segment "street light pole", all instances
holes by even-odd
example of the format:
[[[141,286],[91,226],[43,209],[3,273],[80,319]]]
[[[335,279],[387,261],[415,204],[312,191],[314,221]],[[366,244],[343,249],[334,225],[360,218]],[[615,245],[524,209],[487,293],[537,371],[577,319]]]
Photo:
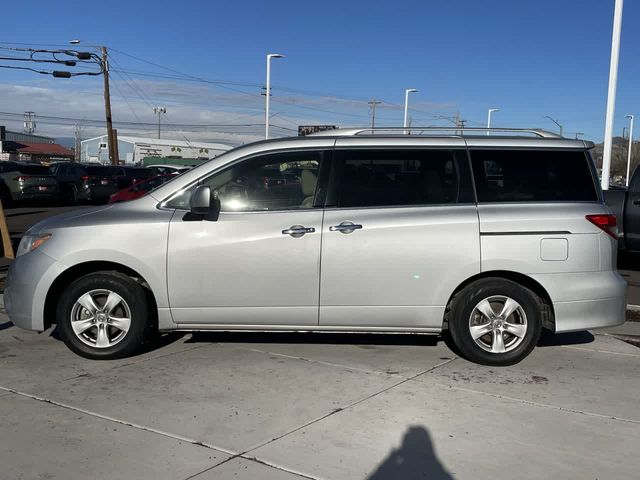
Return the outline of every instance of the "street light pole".
[[[609,79],[607,103],[604,140],[603,158],[601,184],[603,190],[608,190],[611,163],[612,141],[617,83],[618,65],[621,31],[623,4],[623,0],[615,0],[613,29],[611,51]]]
[[[154,113],[158,115],[158,139],[162,138],[161,137],[161,114],[166,114],[166,107],[162,107],[158,106],[153,108]]]
[[[414,88],[410,88],[405,90],[405,97],[404,112],[404,116],[403,127],[406,129],[408,126],[408,102],[409,94],[412,93],[418,92],[418,90]],[[405,135],[409,132],[406,130],[403,131]]]
[[[266,81],[265,104],[265,139],[269,139],[269,119],[270,97],[270,80],[271,58],[283,58],[285,55],[277,54],[268,54],[266,57]]]
[[[493,112],[497,112],[500,110],[496,108],[490,108],[489,110],[488,108],[487,127],[487,136],[491,135],[490,134],[491,122],[491,117]]]
[[[559,127],[559,132],[560,136],[563,136],[563,126],[557,121],[550,116],[549,117],[548,115],[543,118],[547,118],[549,119]]]
[[[633,135],[634,115],[627,115],[624,117],[630,119],[629,134],[628,154],[626,174],[626,185],[628,188],[629,184],[630,168],[632,155]]]

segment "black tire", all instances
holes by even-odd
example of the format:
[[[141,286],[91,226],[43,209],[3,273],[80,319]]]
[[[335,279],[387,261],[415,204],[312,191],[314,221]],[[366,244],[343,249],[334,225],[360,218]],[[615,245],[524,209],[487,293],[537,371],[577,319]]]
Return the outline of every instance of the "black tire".
[[[533,291],[517,283],[506,279],[496,278],[487,278],[473,282],[460,291],[452,300],[448,314],[448,324],[452,339],[463,356],[468,360],[478,364],[498,366],[506,366],[516,364],[522,360],[531,352],[538,342],[540,336],[542,323],[541,318],[542,301]],[[511,323],[519,323],[518,327],[525,331],[523,337],[517,337],[508,332],[494,334],[501,336],[503,344],[506,348],[504,353],[497,353],[486,350],[475,341],[471,332],[471,315],[482,301],[489,298],[493,298],[497,302],[499,310],[500,297],[508,297],[518,303],[526,318],[526,330],[519,309],[509,318]],[[497,343],[493,332],[489,332],[477,340],[486,347],[488,343]],[[483,319],[482,315],[475,313],[474,319]],[[502,327],[503,323],[496,317],[498,327]],[[494,305],[493,311],[498,311]],[[510,347],[508,342],[513,342]],[[493,324],[489,321],[487,325]]]
[[[13,201],[11,193],[7,186],[3,183],[1,184],[0,185],[0,198],[2,202],[3,208],[7,209],[15,206],[15,202]]]
[[[152,322],[147,291],[138,283],[126,275],[113,271],[105,271],[90,274],[75,280],[62,294],[58,303],[56,313],[57,325],[62,339],[69,349],[75,353],[86,358],[98,360],[105,360],[126,357],[134,353],[142,343],[147,335]],[[86,293],[96,291],[108,291],[113,292],[120,296],[124,302],[117,305],[121,309],[128,308],[130,317],[130,324],[127,331],[119,338],[117,334],[119,330],[110,325],[104,324],[107,332],[111,332],[117,341],[114,345],[99,348],[86,343],[92,341],[91,336],[95,337],[96,343],[99,326],[93,326],[82,336],[85,341],[81,340],[72,327],[72,317],[79,309],[89,318],[89,310],[81,310],[78,306],[74,311],[74,305]],[[101,297],[98,293],[94,303],[100,307],[104,306],[104,301],[101,305]],[[124,315],[120,314],[113,317],[119,317]]]
[[[68,205],[76,205],[77,203],[77,192],[75,186],[71,185],[66,188],[65,195],[65,203]]]

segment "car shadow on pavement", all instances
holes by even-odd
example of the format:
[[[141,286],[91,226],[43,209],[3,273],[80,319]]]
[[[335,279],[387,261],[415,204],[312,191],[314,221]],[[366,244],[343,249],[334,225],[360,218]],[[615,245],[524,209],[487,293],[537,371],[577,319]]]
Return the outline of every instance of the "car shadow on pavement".
[[[576,345],[592,343],[595,339],[594,335],[587,331],[572,332],[566,333],[557,333],[555,334],[544,329],[537,345],[539,347],[561,346],[566,345]]]
[[[439,338],[437,335],[403,334],[362,333],[306,332],[193,332],[190,339],[184,343],[251,343],[298,344],[328,344],[351,345],[396,345],[419,346],[436,346]]]
[[[453,480],[452,476],[447,472],[437,457],[428,431],[423,427],[414,425],[408,429],[399,448],[393,449],[385,459],[367,479],[368,480],[422,479],[435,480]]]

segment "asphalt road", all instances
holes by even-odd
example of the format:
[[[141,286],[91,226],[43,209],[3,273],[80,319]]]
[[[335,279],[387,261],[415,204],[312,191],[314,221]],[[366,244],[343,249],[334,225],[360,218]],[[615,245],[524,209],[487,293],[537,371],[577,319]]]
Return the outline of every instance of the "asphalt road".
[[[87,208],[85,206],[61,207],[45,207],[33,206],[6,210],[6,214],[10,232],[16,246],[19,239],[29,227],[41,220],[53,215],[67,211],[82,208]],[[627,256],[620,259],[619,269],[621,273],[627,281],[629,285],[628,292],[628,304],[635,305],[640,307],[640,257],[631,257]],[[9,261],[5,259],[0,259],[0,267],[8,265]]]

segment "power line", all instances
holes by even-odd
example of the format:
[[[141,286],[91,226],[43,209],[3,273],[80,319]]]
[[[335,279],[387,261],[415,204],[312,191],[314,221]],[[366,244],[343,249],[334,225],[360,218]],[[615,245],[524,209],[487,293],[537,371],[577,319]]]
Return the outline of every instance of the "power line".
[[[72,117],[38,115],[38,119],[40,123],[47,123],[50,121],[56,121],[62,125],[73,125],[79,121],[86,125],[91,124],[103,125],[106,120],[101,120]],[[249,123],[227,124],[223,123],[213,124],[191,124],[168,123],[164,124],[186,129],[193,128],[211,128],[254,127],[263,126],[263,123]],[[149,122],[115,121],[113,122],[123,126],[141,126],[146,128],[153,127],[157,127],[157,123]],[[0,111],[0,117],[6,118],[12,120],[18,120],[24,117],[24,113],[6,112]],[[275,127],[288,130],[295,130],[282,126]]]
[[[113,54],[110,55],[112,62],[118,67],[111,69],[127,84],[130,89],[150,107],[157,102],[151,101],[142,89],[136,84],[130,75],[135,75],[185,81],[194,81],[212,85],[256,99],[260,98],[260,93],[251,93],[234,87],[256,88],[263,86],[259,83],[234,81],[221,79],[210,79],[186,73],[159,63],[153,62],[117,49],[110,48],[110,52],[114,52],[118,54],[172,73],[170,74],[125,69],[115,59]],[[293,108],[341,116],[361,119],[368,118],[368,115],[344,112],[296,103],[293,99],[278,97],[272,101]],[[322,97],[326,100],[345,100],[365,104],[365,100],[335,94],[311,92],[299,89],[284,87],[272,86],[274,90],[301,94],[302,95]],[[421,113],[434,119],[455,123],[455,117],[427,111],[412,107],[410,111]],[[399,104],[383,101],[378,106],[391,108],[404,108]],[[8,42],[4,42],[13,45],[29,45]],[[128,102],[126,96],[120,92],[122,97]],[[129,108],[133,111],[133,107],[129,104]],[[260,110],[258,107],[252,110]],[[242,107],[248,109],[252,108]]]

